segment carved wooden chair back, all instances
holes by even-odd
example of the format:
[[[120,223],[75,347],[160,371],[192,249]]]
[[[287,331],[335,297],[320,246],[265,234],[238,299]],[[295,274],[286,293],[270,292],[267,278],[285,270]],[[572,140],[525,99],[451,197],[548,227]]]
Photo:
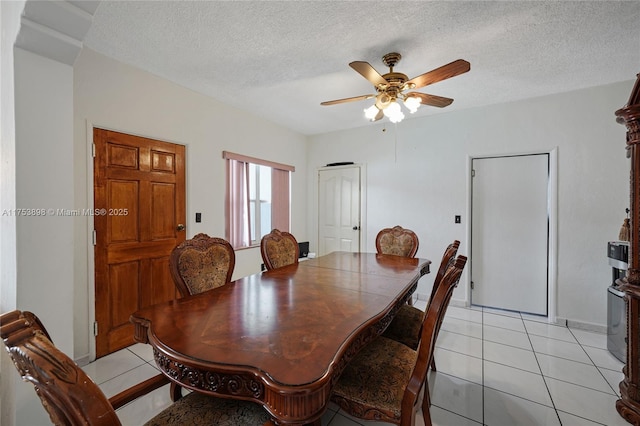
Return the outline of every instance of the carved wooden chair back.
[[[120,425],[114,409],[97,385],[68,357],[56,348],[48,337],[40,321],[33,321],[37,317],[29,312],[13,311],[0,316],[0,334],[9,353],[17,369],[24,380],[32,383],[45,408],[54,424],[77,425],[83,424],[92,425]]]
[[[425,314],[421,309],[408,305],[403,305],[383,334],[383,336],[390,338],[404,344],[413,349],[417,349],[421,336],[421,332]],[[455,258],[460,242],[456,240],[445,249],[445,251],[435,278],[431,294],[429,301],[432,299],[445,273],[452,264]],[[435,365],[435,361],[432,361],[432,370],[436,370]]]
[[[22,312],[17,310],[0,315],[0,335],[9,354],[22,379],[32,383],[53,424],[60,425],[116,426],[121,424],[115,410],[144,395],[170,382],[164,374],[159,374],[108,399],[94,381],[76,364],[52,343],[39,319],[30,312]],[[246,401],[221,399],[193,392],[171,405],[145,424],[145,426],[180,426],[184,425],[199,426],[214,424],[222,426],[255,425],[273,426],[270,416],[260,405]]]
[[[263,261],[267,270],[274,269],[293,264],[298,263],[299,253],[299,247],[297,241],[293,235],[287,232],[283,232],[277,229],[275,229],[261,239],[261,253]]]
[[[462,255],[458,255],[451,266],[447,270],[427,309],[424,320],[421,339],[418,350],[418,360],[414,374],[423,379],[424,391],[422,407],[425,420],[425,425],[430,425],[431,421],[429,412],[430,398],[426,376],[428,368],[433,365],[435,347],[440,328],[443,321],[454,290],[457,286],[464,268],[467,261],[467,257]]]
[[[446,249],[444,253],[436,275],[434,278],[434,282],[429,300],[431,300],[435,294],[437,288],[449,267],[453,264],[461,241],[455,240]]]
[[[412,231],[399,226],[395,226],[392,228],[387,228],[380,230],[376,237],[376,249],[379,254],[389,254],[414,258],[418,250],[419,242],[417,235]]]
[[[231,281],[232,276],[235,265],[235,252],[229,242],[223,239],[209,236],[203,233],[199,233],[192,238],[181,243],[171,253],[169,262],[171,274],[177,288],[182,296],[186,296],[199,293],[214,288],[219,287]]]
[[[454,242],[448,246],[444,253],[437,273],[434,279],[434,282],[432,287],[432,291],[429,299],[429,303],[433,298],[446,272],[456,259],[455,257],[461,241],[454,240]],[[435,357],[432,357],[431,364],[431,368],[436,371]],[[442,323],[443,318],[437,326],[436,335],[436,340]]]

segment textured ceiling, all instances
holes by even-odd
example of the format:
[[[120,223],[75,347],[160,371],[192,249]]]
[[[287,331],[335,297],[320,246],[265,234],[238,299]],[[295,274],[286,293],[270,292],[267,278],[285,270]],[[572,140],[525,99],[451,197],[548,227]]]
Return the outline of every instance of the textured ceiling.
[[[452,105],[443,109],[422,106],[415,116],[421,116],[539,96],[633,79],[640,70],[640,1],[543,1],[469,1],[373,1],[194,1],[114,1],[102,0],[96,10],[92,25],[84,41],[85,46],[108,56],[143,69],[225,103],[250,112],[305,134],[315,134],[368,125],[362,110],[373,102],[365,101],[322,107],[322,101],[374,93],[373,86],[347,65],[353,60],[367,61],[382,74],[389,71],[380,60],[384,54],[394,51],[402,54],[402,59],[395,69],[411,78],[459,58],[471,62],[471,72],[423,88],[418,91],[456,99]]]

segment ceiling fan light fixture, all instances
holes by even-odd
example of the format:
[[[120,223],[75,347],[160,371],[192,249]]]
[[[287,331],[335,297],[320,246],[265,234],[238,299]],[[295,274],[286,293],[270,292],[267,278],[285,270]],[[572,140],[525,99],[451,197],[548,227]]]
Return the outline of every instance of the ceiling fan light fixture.
[[[387,108],[393,101],[393,99],[386,93],[382,92],[377,95],[375,105],[379,110],[383,110]]]
[[[368,108],[364,109],[365,116],[368,120],[373,121],[377,115],[379,111],[380,111],[376,105],[373,105]]]
[[[405,106],[410,112],[412,114],[416,112],[421,104],[420,100],[418,97],[412,96],[406,96],[404,100],[404,104]]]
[[[400,105],[396,102],[392,102],[388,107],[383,110],[384,115],[389,118],[392,123],[398,123],[404,119],[404,114],[401,109]]]

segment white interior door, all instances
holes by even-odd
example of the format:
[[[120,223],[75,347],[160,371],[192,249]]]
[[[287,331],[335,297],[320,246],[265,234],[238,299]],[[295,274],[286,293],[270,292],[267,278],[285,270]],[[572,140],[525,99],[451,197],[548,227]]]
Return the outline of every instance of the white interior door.
[[[360,231],[361,169],[357,166],[352,167],[339,167],[319,170],[318,177],[319,188],[318,213],[318,227],[319,231],[318,246],[318,255],[320,256],[336,251],[360,252]]]
[[[472,159],[472,246],[471,279],[472,283],[471,304],[548,316],[548,257],[549,223],[548,193],[549,187],[549,154]]]

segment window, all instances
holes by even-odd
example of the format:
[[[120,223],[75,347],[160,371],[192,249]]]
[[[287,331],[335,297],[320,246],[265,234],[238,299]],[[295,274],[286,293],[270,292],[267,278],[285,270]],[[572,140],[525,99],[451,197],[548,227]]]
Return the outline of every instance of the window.
[[[271,198],[271,179],[272,169],[271,167],[249,163],[249,217],[253,219],[250,222],[250,232],[252,245],[257,243],[262,237],[271,231],[271,209],[272,205]]]
[[[226,217],[226,238],[234,248],[240,248],[258,245],[262,237],[275,228],[289,232],[290,188],[290,172],[295,171],[295,167],[223,151],[223,158],[227,160],[227,190],[225,203]]]

